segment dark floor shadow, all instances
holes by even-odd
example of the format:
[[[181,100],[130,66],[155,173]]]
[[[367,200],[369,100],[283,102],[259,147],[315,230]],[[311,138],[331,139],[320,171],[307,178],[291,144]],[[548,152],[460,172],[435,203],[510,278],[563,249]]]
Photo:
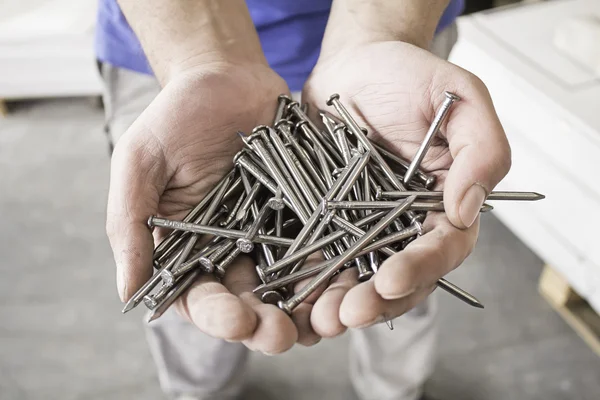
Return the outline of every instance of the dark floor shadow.
[[[462,374],[450,374],[441,376],[438,374],[425,384],[425,392],[420,400],[484,400],[488,399],[484,392],[485,390],[477,384],[467,379],[461,379]]]
[[[248,383],[244,388],[242,395],[240,396],[240,400],[276,400],[277,398],[272,392],[272,390],[269,390],[254,383]]]

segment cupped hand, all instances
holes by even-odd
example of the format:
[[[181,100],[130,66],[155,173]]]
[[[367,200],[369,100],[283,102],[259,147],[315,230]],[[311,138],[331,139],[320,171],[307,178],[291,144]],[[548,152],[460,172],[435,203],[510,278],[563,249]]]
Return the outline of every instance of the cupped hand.
[[[436,280],[461,264],[475,245],[479,227],[479,209],[487,195],[510,169],[510,148],[485,85],[474,75],[411,44],[391,41],[363,44],[322,56],[303,90],[303,100],[327,110],[326,101],[332,93],[339,93],[342,101],[355,117],[359,125],[366,127],[372,139],[408,160],[412,159],[421,143],[436,111],[445,99],[445,90],[456,94],[463,99],[455,103],[439,135],[430,148],[420,168],[437,177],[437,190],[444,190],[445,213],[428,213],[423,226],[425,234],[409,244],[406,249],[387,259],[371,281],[358,284],[353,268],[342,272],[315,302],[312,309],[311,322],[316,333],[324,337],[336,336],[349,327],[364,327],[402,314],[423,300],[434,289]]]
[[[236,131],[250,132],[256,125],[272,122],[279,94],[289,92],[284,81],[266,66],[261,64],[237,66],[224,63],[216,63],[189,68],[171,78],[158,96],[130,127],[116,146],[112,160],[107,219],[107,231],[116,261],[118,290],[122,301],[127,301],[152,274],[152,256],[155,239],[145,223],[151,214],[181,220],[232,167],[232,157],[243,146]],[[243,341],[249,348],[267,353],[276,353],[288,350],[298,339],[298,329],[285,313],[273,305],[263,304],[251,291],[259,284],[252,260],[246,257],[241,257],[229,267],[221,283],[211,276],[203,275],[175,304],[178,310],[202,331],[212,336],[232,341]]]

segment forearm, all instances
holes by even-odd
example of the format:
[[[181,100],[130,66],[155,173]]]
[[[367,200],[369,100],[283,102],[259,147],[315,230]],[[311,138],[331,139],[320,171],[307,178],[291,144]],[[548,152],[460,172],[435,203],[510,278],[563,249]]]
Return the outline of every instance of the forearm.
[[[337,48],[364,43],[379,41],[403,41],[411,43],[423,48],[428,48],[444,10],[449,5],[449,0],[334,0],[323,43],[323,53],[335,52]]]
[[[223,62],[244,63],[266,63],[255,28],[244,0],[123,0],[119,0],[120,7],[139,39],[156,76],[164,84],[176,73],[189,67],[202,64]]]

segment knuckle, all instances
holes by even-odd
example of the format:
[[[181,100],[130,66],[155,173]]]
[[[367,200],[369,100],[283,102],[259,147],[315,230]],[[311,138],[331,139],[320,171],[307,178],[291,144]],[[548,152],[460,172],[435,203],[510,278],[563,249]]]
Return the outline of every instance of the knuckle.
[[[321,341],[321,337],[315,334],[308,334],[298,340],[298,344],[299,344],[305,347],[309,347],[313,346],[317,344]]]
[[[493,151],[493,156],[487,160],[491,187],[485,188],[488,190],[493,190],[493,186],[508,174],[512,166],[511,148],[506,139],[504,139],[501,143],[489,150]]]
[[[152,132],[149,127],[146,129],[131,129],[126,132],[117,143],[114,149],[112,159],[112,163],[122,167],[134,163],[148,166],[155,165],[162,165],[165,158],[165,146]]]
[[[135,140],[132,140],[130,131],[127,131],[120,139],[116,144],[113,151],[112,158],[112,163],[119,163],[125,161],[129,157],[136,153],[135,144]]]
[[[271,354],[281,354],[286,352],[292,347],[296,340],[290,340],[290,338],[282,333],[278,333],[273,337],[271,337],[269,342],[265,346],[264,352]]]
[[[459,266],[468,256],[472,251],[475,245],[478,231],[474,228],[464,229],[459,229],[449,224],[440,227],[437,231],[438,241],[437,251],[434,254],[438,256],[434,260],[439,269],[444,275]]]
[[[476,237],[472,238],[468,237],[464,239],[465,245],[463,246],[463,250],[458,256],[453,266],[453,269],[457,267],[471,254],[474,249],[476,241]]]
[[[453,263],[453,269],[457,267],[471,254],[474,249],[477,242],[479,231],[479,226],[477,222],[476,224],[465,230],[460,230],[460,234],[461,236],[459,240],[462,245],[458,247],[459,251],[458,251]],[[462,251],[459,250],[462,249]]]
[[[173,306],[178,315],[180,316],[188,322],[193,323],[192,319],[191,319],[189,310],[186,297],[185,295],[176,300],[173,304]]]
[[[505,146],[504,151],[502,151],[501,155],[499,168],[503,175],[503,176],[507,174],[510,170],[512,166],[512,159],[511,148],[507,141]]]
[[[468,71],[465,71],[462,77],[461,82],[464,87],[468,89],[483,93],[489,95],[489,91],[487,87],[483,81],[476,75]]]
[[[115,223],[113,218],[109,214],[106,221],[105,226],[106,235],[107,235],[109,239],[111,239],[115,237],[117,231],[115,227]]]
[[[121,225],[121,219],[114,213],[107,211],[107,217],[105,225],[105,231],[108,238],[113,248],[114,248],[116,244],[116,240],[121,232],[123,231],[123,227]]]

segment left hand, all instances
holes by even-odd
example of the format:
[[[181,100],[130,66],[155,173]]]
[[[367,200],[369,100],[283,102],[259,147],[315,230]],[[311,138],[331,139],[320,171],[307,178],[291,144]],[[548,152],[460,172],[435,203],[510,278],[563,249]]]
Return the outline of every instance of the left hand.
[[[277,95],[288,91],[284,81],[265,64],[259,63],[200,62],[188,65],[170,78],[160,93],[120,139],[113,154],[107,216],[107,231],[117,264],[117,285],[122,301],[126,301],[153,275],[152,256],[155,242],[146,222],[150,214],[172,219],[182,219],[232,167],[232,157],[243,145],[236,132],[240,130],[248,132],[256,125],[269,122],[274,114]],[[271,354],[286,351],[298,341],[309,345],[320,339],[311,331],[308,318],[295,325],[284,312],[272,305],[262,303],[251,291],[259,283],[254,264],[248,256],[241,256],[228,267],[224,278],[220,282],[211,274],[204,274],[173,304],[180,314],[207,335],[233,342],[242,342],[250,349]],[[158,229],[153,231],[157,236],[165,232]]]
[[[511,165],[509,145],[485,85],[474,75],[416,46],[402,42],[389,41],[363,44],[338,50],[335,54],[322,55],[303,91],[303,100],[315,106],[311,109],[330,109],[324,104],[331,94],[339,92],[342,101],[361,126],[368,128],[370,137],[406,159],[412,159],[422,141],[437,110],[444,100],[444,91],[453,92],[463,99],[454,105],[439,135],[430,148],[421,166],[424,171],[437,176],[437,190],[444,190],[445,213],[429,213],[424,223],[425,234],[408,245],[406,249],[387,259],[378,272],[370,281],[358,284],[355,269],[349,269],[340,274],[314,303],[310,317],[313,330],[322,337],[331,337],[343,333],[347,327],[365,327],[401,315],[426,298],[435,287],[435,281],[460,265],[474,247],[479,230],[479,209],[488,194],[507,173]]]

